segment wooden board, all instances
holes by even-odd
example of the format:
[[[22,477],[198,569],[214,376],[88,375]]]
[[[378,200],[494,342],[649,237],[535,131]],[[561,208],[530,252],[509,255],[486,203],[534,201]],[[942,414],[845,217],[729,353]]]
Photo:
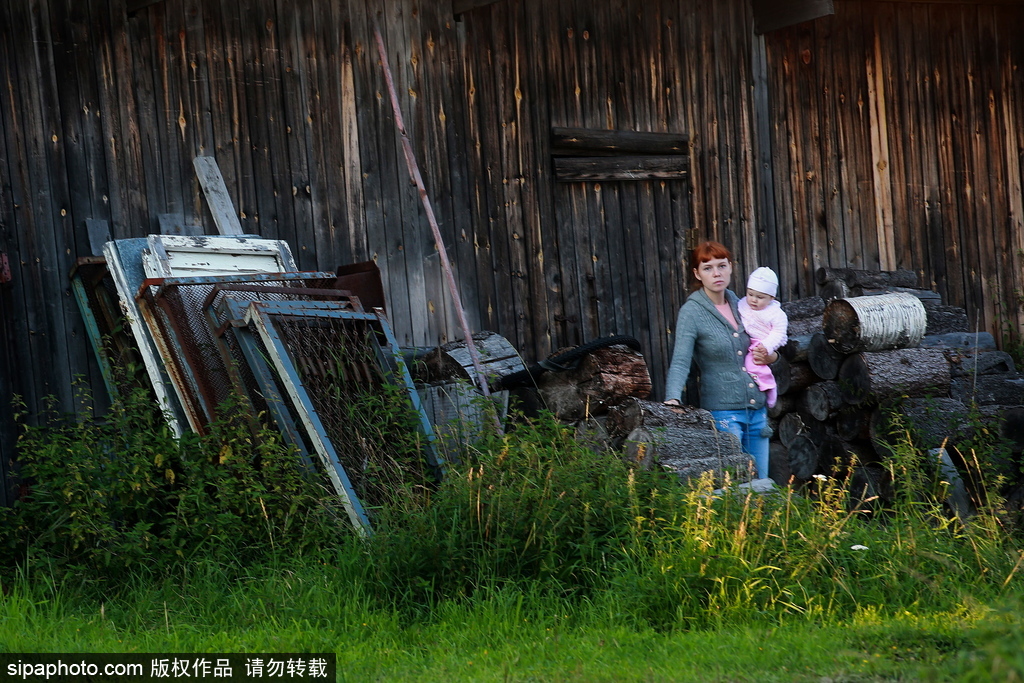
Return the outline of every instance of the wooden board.
[[[196,175],[202,188],[208,206],[220,235],[239,235],[244,233],[215,158],[204,156],[198,156],[193,159]]]
[[[285,272],[298,270],[287,242],[243,237],[201,237],[150,235],[147,239],[148,250],[142,255],[147,277],[186,277],[194,275],[207,275]]]

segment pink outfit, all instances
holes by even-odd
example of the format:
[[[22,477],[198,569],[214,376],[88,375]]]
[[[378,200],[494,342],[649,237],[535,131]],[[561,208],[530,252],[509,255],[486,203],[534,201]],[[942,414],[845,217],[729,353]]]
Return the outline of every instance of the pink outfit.
[[[744,297],[738,301],[738,308],[745,330],[750,337],[751,343],[744,364],[745,369],[755,380],[760,390],[767,392],[766,401],[768,407],[774,406],[777,399],[777,386],[773,375],[769,366],[754,364],[752,351],[759,344],[763,345],[769,354],[781,347],[787,340],[788,319],[779,302],[773,301],[765,308],[759,311],[752,310]]]

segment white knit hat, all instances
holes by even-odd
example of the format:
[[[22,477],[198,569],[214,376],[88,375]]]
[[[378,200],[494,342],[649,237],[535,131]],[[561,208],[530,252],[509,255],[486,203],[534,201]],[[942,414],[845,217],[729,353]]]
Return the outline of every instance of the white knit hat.
[[[759,267],[752,272],[747,281],[747,288],[775,297],[778,290],[778,278],[774,271],[767,267]]]

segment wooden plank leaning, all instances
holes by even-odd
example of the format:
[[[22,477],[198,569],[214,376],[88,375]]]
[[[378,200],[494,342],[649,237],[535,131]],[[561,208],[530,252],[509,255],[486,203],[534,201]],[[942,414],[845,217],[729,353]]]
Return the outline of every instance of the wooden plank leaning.
[[[224,235],[238,235],[243,234],[243,230],[215,158],[208,156],[196,156],[192,162],[219,234]]]

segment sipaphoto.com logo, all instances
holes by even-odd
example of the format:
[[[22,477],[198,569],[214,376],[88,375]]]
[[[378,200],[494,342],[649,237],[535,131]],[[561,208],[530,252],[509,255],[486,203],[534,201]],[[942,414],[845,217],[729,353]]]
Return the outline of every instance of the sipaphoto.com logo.
[[[47,680],[56,680],[76,678],[88,678],[95,679],[101,676],[105,678],[118,678],[127,677],[140,678],[145,676],[145,666],[141,663],[108,662],[102,664],[91,662],[87,662],[83,659],[79,661],[66,661],[59,659],[55,662],[48,663],[24,661],[19,659],[16,663],[7,663],[6,669],[9,676],[24,680],[40,678]]]
[[[187,679],[192,683],[205,679],[218,682],[227,681],[334,681],[336,677],[336,655],[332,653],[270,653],[248,654],[241,653],[201,654],[133,653],[129,654],[95,653],[88,654],[56,653],[22,654],[0,653],[0,683],[8,681],[74,681],[80,683],[99,681],[121,682],[168,681]]]

